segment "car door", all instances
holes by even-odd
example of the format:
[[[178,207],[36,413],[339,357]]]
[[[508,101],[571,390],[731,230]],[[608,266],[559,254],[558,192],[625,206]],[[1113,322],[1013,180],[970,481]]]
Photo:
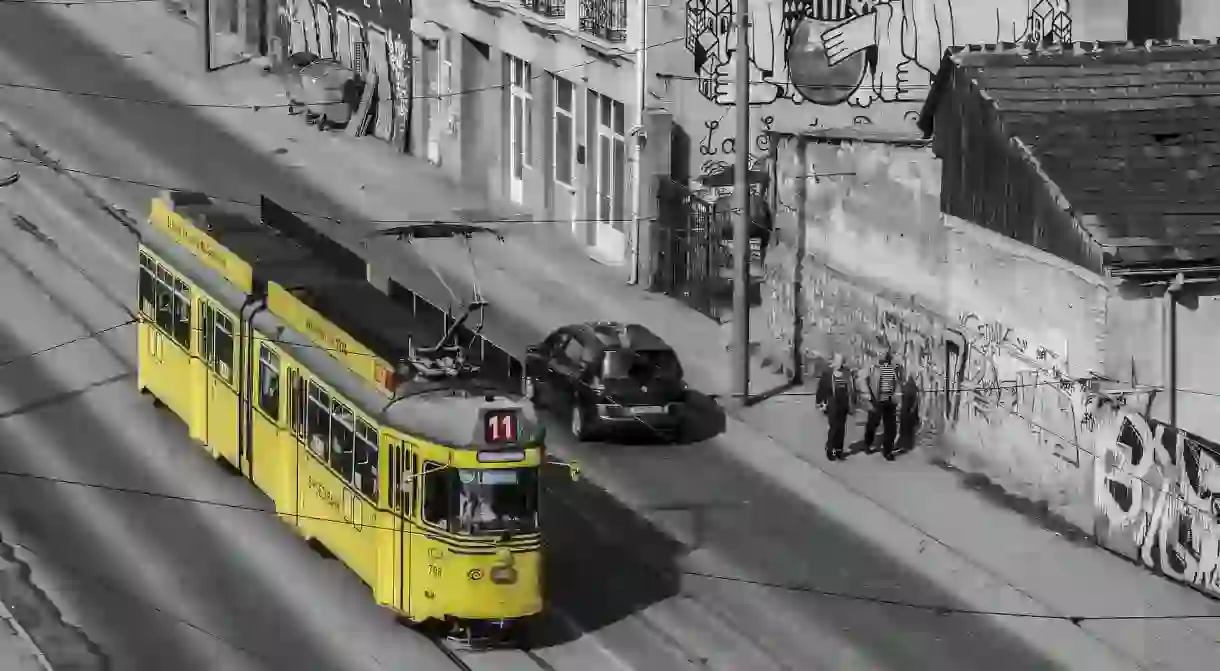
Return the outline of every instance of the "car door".
[[[577,337],[569,337],[554,359],[553,374],[554,401],[553,405],[556,409],[564,411],[571,409],[582,398],[581,389],[584,372],[583,364],[584,348]]]
[[[554,371],[556,354],[561,352],[568,336],[563,328],[549,335],[527,358],[527,374],[534,380],[538,401],[543,405],[549,405],[555,397],[554,391],[555,381]]]

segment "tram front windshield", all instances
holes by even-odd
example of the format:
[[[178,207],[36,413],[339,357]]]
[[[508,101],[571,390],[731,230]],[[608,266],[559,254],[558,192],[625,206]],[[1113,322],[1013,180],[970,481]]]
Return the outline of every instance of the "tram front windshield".
[[[458,496],[457,532],[475,535],[495,535],[507,533],[534,533],[537,529],[538,489],[537,468],[509,468],[505,469],[457,469]]]

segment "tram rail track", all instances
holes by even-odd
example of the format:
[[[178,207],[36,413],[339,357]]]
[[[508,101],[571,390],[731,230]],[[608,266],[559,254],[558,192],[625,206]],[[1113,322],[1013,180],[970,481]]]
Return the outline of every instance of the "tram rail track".
[[[459,671],[495,671],[509,667],[515,671],[527,667],[520,664],[507,664],[505,657],[512,657],[518,660],[523,659],[531,666],[540,671],[559,671],[556,667],[532,650],[509,648],[465,649],[457,645],[448,638],[441,636],[430,635],[426,637],[450,660]],[[492,661],[493,655],[499,659]]]

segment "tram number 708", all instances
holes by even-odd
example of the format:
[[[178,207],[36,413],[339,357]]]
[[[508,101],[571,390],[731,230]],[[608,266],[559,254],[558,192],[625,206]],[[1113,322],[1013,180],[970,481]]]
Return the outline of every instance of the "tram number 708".
[[[441,578],[442,570],[440,566],[435,564],[429,564],[428,568],[430,576],[436,578]]]

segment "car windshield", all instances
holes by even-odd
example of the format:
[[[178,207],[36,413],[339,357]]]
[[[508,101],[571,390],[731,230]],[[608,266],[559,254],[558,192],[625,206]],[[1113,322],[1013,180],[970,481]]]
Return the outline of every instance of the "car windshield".
[[[537,529],[538,489],[537,468],[509,468],[505,469],[459,469],[457,473],[459,484],[458,493],[459,499],[458,532],[476,535],[511,533],[534,533]]]
[[[682,370],[676,354],[669,350],[640,350],[636,351],[620,350],[612,350],[605,353],[602,375],[605,379],[628,379],[643,383],[656,379],[672,381],[681,380]]]

